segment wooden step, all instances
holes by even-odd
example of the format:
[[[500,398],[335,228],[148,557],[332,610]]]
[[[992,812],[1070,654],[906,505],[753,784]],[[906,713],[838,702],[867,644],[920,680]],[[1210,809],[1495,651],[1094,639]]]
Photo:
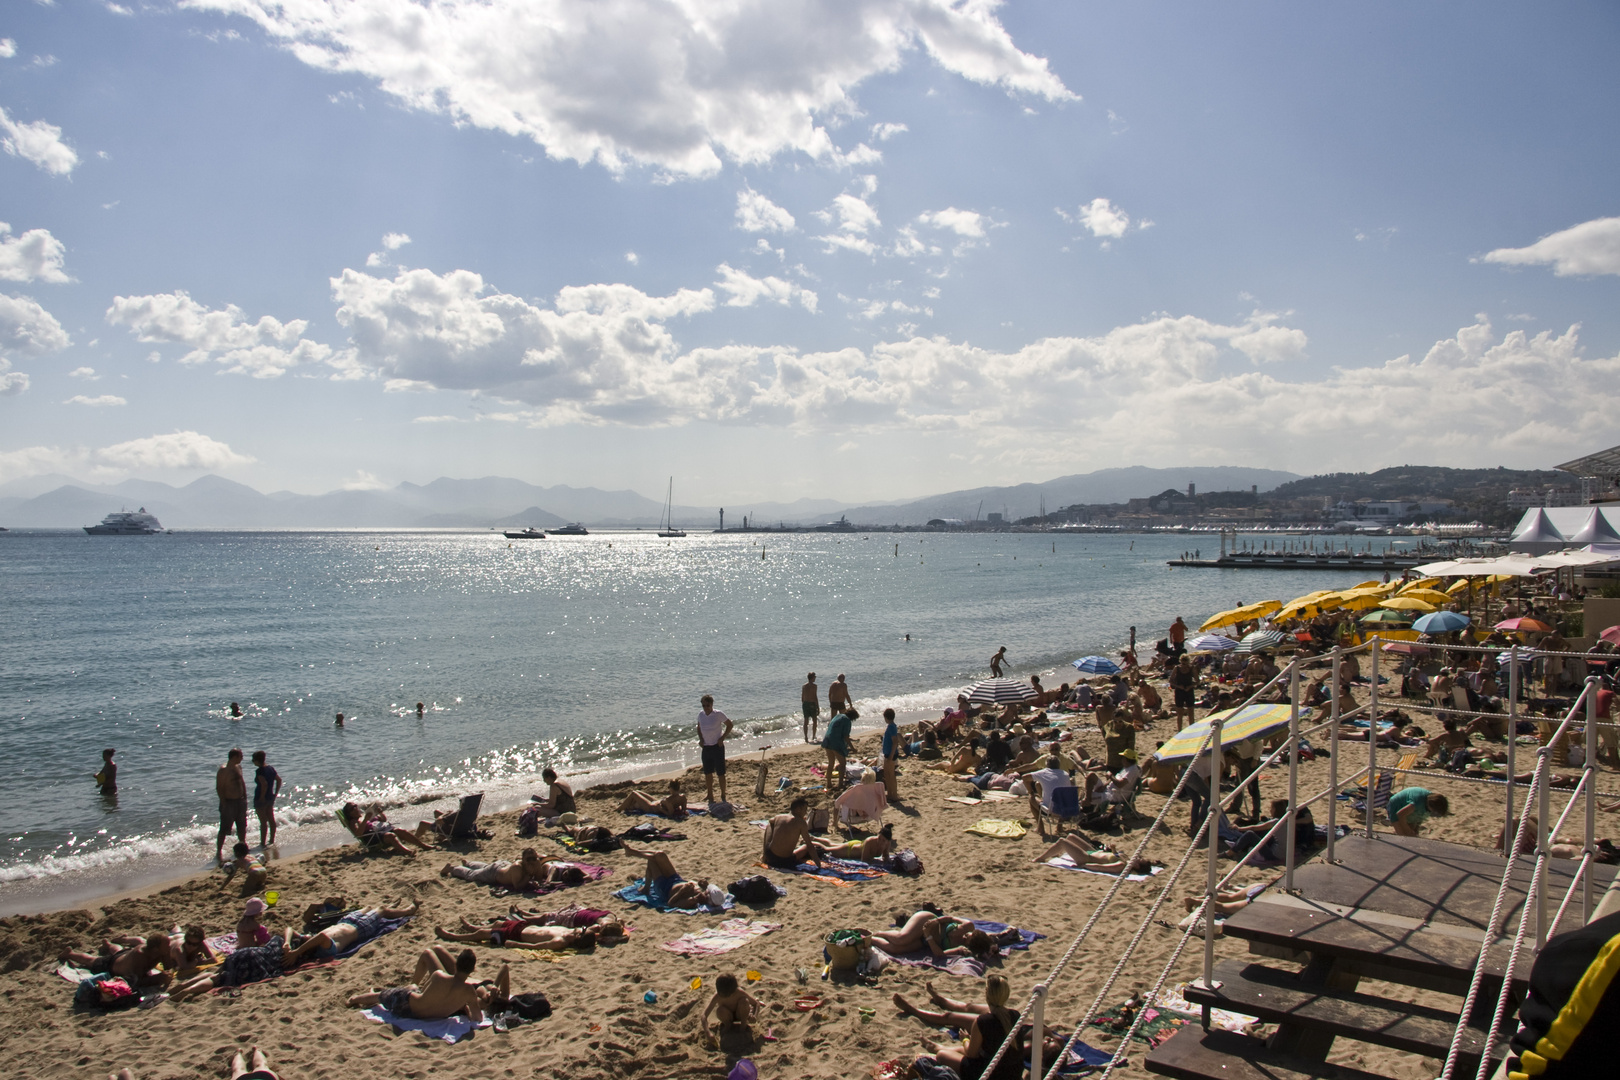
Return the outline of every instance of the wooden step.
[[[1211,992],[1190,984],[1183,995],[1193,1003],[1258,1017],[1264,1021],[1309,1029],[1443,1060],[1449,1049],[1456,1023],[1456,1015],[1439,1008],[1391,1000],[1364,993],[1307,986],[1296,974],[1237,959],[1220,962],[1214,976],[1221,985]],[[1468,1028],[1463,1036],[1461,1069],[1471,1076],[1476,1070],[1484,1041],[1481,1029]],[[1498,1042],[1492,1053],[1493,1061],[1505,1056],[1505,1044]]]
[[[1374,1074],[1348,1067],[1313,1061],[1271,1051],[1261,1039],[1235,1033],[1216,1030],[1207,1032],[1195,1025],[1182,1028],[1148,1054],[1143,1063],[1149,1072],[1190,1080],[1384,1080]]]

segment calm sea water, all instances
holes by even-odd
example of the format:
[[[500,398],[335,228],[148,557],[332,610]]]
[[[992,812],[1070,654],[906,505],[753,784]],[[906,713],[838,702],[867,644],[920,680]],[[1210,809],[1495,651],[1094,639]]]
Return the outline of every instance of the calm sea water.
[[[1071,535],[697,535],[671,541],[633,532],[515,543],[488,533],[188,533],[139,538],[15,532],[0,538],[0,892],[118,870],[125,885],[139,866],[192,866],[208,855],[217,816],[212,774],[231,747],[266,751],[284,779],[283,846],[348,798],[406,799],[488,785],[523,792],[547,763],[568,774],[644,760],[694,758],[691,733],[699,696],[708,691],[750,737],[797,726],[798,686],[813,668],[824,685],[843,671],[869,719],[882,707],[933,708],[986,671],[989,654],[1006,644],[1015,672],[1052,671],[1057,680],[1077,656],[1119,648],[1132,624],[1150,644],[1179,613],[1192,624],[1231,604],[1349,583],[1342,573],[1176,570],[1164,562],[1207,537]],[[120,793],[104,801],[91,781],[104,746],[118,748]],[[228,718],[234,700],[247,715]]]

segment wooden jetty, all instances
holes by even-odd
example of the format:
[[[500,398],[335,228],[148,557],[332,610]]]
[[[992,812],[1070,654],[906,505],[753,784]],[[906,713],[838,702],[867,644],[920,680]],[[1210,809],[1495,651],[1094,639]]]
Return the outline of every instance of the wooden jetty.
[[[1197,1005],[1255,1016],[1278,1029],[1270,1039],[1188,1025],[1152,1051],[1144,1061],[1149,1072],[1191,1080],[1300,1080],[1305,1077],[1370,1080],[1373,1074],[1325,1061],[1338,1038],[1443,1060],[1447,1054],[1505,865],[1502,858],[1480,850],[1424,838],[1348,836],[1336,843],[1337,864],[1313,860],[1295,870],[1296,895],[1269,890],[1224,923],[1225,937],[1248,941],[1251,958],[1226,960],[1216,965],[1213,990],[1194,983],[1184,996]],[[1507,1032],[1487,1032],[1533,868],[1533,859],[1519,858],[1504,903],[1505,926],[1492,945],[1479,998],[1461,1048],[1460,1075],[1474,1075],[1483,1053],[1495,1064],[1505,1056]],[[1447,994],[1444,1004],[1421,1005],[1359,985],[1363,978]],[[1548,860],[1549,918],[1567,889],[1577,862]],[[1515,1004],[1506,1015],[1511,1026],[1533,961],[1533,925],[1510,989]],[[1616,875],[1614,866],[1592,866],[1595,894],[1600,895]],[[1579,904],[1570,905],[1563,930],[1577,927]]]
[[[1175,567],[1234,569],[1325,570],[1376,571],[1387,570],[1407,570],[1440,557],[1435,555],[1396,555],[1381,553],[1314,553],[1307,551],[1259,551],[1226,554],[1210,559],[1190,558],[1169,560],[1168,565]]]

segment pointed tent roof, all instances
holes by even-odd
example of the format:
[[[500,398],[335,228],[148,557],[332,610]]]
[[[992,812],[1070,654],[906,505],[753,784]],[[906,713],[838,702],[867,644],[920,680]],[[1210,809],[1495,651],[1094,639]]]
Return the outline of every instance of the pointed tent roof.
[[[1602,511],[1594,507],[1581,529],[1574,533],[1568,538],[1570,543],[1575,545],[1620,543],[1620,534],[1608,521]]]
[[[1525,527],[1512,537],[1511,544],[1552,544],[1561,545],[1567,543],[1567,538],[1559,532],[1548,517],[1543,509],[1537,509]]]

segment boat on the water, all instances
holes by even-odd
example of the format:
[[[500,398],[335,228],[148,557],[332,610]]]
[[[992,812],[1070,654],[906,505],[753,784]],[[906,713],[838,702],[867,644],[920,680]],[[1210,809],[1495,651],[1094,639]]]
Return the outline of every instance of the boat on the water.
[[[142,507],[136,512],[121,511],[107,515],[99,525],[82,527],[86,533],[92,535],[150,535],[164,532],[163,527],[156,518]]]
[[[544,539],[546,535],[544,531],[531,526],[520,530],[508,530],[504,531],[504,536],[509,539]]]
[[[589,535],[588,530],[580,523],[569,523],[560,528],[547,530],[548,535],[581,536]]]
[[[672,492],[673,478],[670,477],[669,485],[663,517],[660,523],[660,531],[656,534],[660,537],[685,537],[688,533],[673,526],[672,517]]]

